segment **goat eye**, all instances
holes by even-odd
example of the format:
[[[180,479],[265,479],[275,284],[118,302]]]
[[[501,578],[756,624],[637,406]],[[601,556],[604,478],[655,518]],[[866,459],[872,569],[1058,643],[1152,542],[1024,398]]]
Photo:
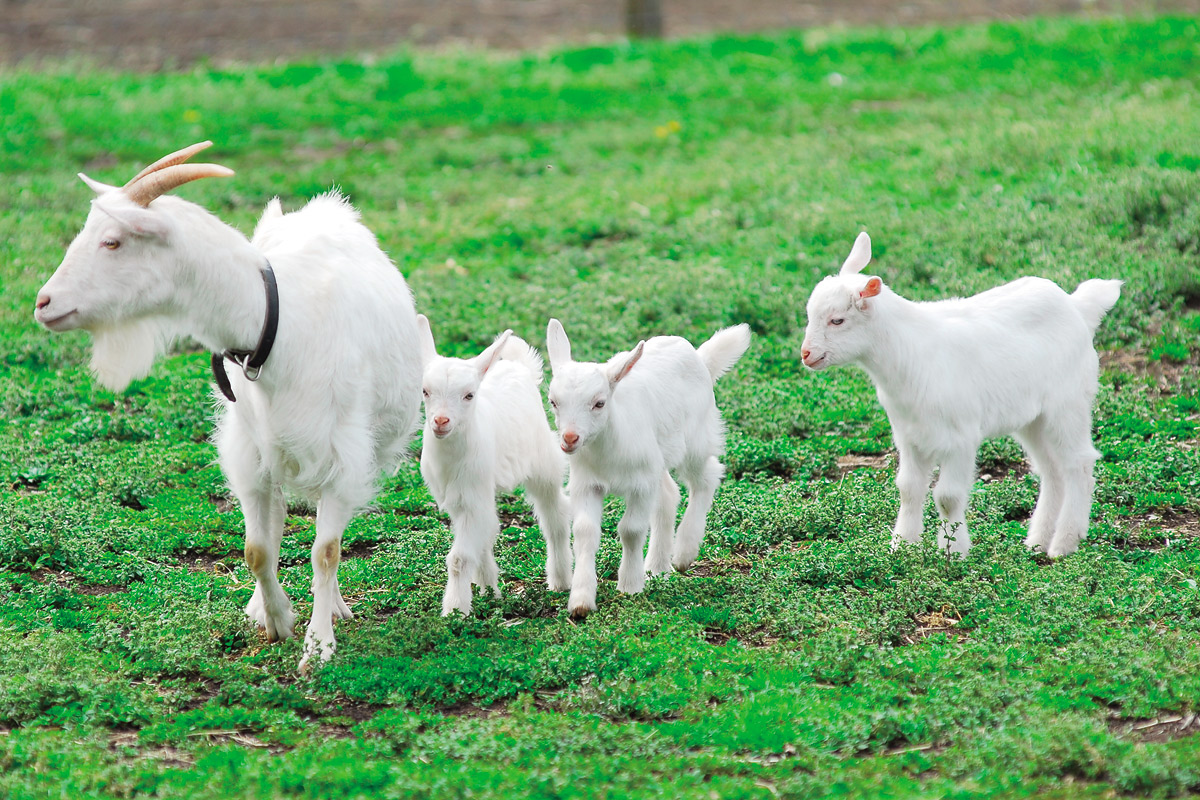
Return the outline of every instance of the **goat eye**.
[[[599,400],[594,403],[593,408],[597,410],[602,409],[605,405],[606,400]]]
[[[120,242],[116,240],[110,239],[106,239],[101,241],[101,246],[107,249],[112,250],[119,248]]]
[[[552,399],[548,402],[550,402],[550,404],[553,408],[557,408],[557,404],[556,400]]]
[[[475,393],[468,393],[464,396],[464,400],[469,401],[473,399],[475,395],[473,394]]]
[[[835,318],[830,320],[829,324],[836,326],[842,325],[846,319],[843,318]]]
[[[422,392],[424,397],[427,398],[431,395],[427,389],[423,389]]]

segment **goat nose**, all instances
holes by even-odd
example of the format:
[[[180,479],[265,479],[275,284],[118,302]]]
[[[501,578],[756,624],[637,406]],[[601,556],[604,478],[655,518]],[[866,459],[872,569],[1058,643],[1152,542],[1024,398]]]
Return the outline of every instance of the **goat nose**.
[[[809,349],[805,348],[801,350],[802,359],[807,360],[812,352]]]
[[[51,297],[47,294],[43,293],[39,293],[36,300],[36,308],[39,310],[48,306],[51,301]]]
[[[569,445],[573,445],[577,442],[579,438],[578,434],[572,432],[568,432],[563,434],[563,441]]]
[[[436,426],[443,427],[449,423],[449,418],[445,416],[437,416],[433,419]]]

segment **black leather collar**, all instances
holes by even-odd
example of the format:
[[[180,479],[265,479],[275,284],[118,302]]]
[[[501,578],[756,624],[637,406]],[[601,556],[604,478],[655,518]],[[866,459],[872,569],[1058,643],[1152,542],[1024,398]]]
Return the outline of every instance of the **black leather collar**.
[[[266,317],[259,341],[253,351],[231,350],[212,354],[212,370],[216,381],[222,393],[231,402],[237,402],[223,363],[227,359],[241,366],[247,380],[256,381],[271,351],[276,337],[279,313],[279,303],[277,283],[269,261],[261,271],[266,293]]]

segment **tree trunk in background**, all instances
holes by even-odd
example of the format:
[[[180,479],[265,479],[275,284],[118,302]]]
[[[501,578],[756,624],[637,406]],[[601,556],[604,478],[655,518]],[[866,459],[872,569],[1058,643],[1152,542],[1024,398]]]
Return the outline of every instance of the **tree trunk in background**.
[[[632,38],[663,38],[663,20],[661,0],[626,0],[626,24],[627,34]]]

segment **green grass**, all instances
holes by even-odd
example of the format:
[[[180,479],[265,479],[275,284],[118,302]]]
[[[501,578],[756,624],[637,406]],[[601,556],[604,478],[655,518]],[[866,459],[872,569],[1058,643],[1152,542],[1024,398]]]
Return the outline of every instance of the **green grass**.
[[[0,73],[0,598],[0,795],[15,798],[156,797],[1096,797],[1200,791],[1200,737],[1142,723],[1200,712],[1200,376],[1200,139],[1200,24],[1191,19],[1036,21],[953,28],[815,31],[509,55],[400,53],[381,59],[136,75],[80,67]],[[74,172],[117,183],[157,156],[205,137],[238,177],[179,190],[246,232],[273,194],[291,208],[334,184],[344,188],[405,274],[447,353],[474,353],[506,326],[540,346],[550,315],[566,320],[578,357],[600,359],[648,334],[674,333],[699,341],[719,326],[748,321],[757,335],[750,353],[717,388],[730,427],[728,469],[694,573],[651,579],[638,597],[615,593],[617,503],[606,508],[598,614],[576,625],[543,584],[544,547],[528,509],[514,497],[501,500],[516,521],[499,536],[503,598],[478,598],[472,619],[438,617],[449,533],[411,463],[386,479],[375,508],[350,524],[340,579],[358,619],[339,624],[336,659],[306,679],[295,675],[300,643],[268,644],[241,614],[253,587],[241,560],[242,520],[213,461],[207,354],[184,349],[118,397],[97,387],[86,373],[86,336],[52,336],[31,323],[33,298],[82,222],[90,195]],[[1126,290],[1096,337],[1106,354],[1096,418],[1097,488],[1091,535],[1076,555],[1048,564],[1020,546],[1038,486],[1011,439],[987,442],[969,516],[976,547],[965,561],[947,561],[930,546],[891,553],[886,544],[897,505],[889,427],[866,376],[853,368],[812,375],[799,369],[804,300],[815,282],[835,269],[861,228],[873,235],[878,275],[913,299],[970,293],[1031,273],[1071,286],[1088,277],[1123,277]],[[291,508],[280,577],[304,620],[310,611],[312,513]]]

